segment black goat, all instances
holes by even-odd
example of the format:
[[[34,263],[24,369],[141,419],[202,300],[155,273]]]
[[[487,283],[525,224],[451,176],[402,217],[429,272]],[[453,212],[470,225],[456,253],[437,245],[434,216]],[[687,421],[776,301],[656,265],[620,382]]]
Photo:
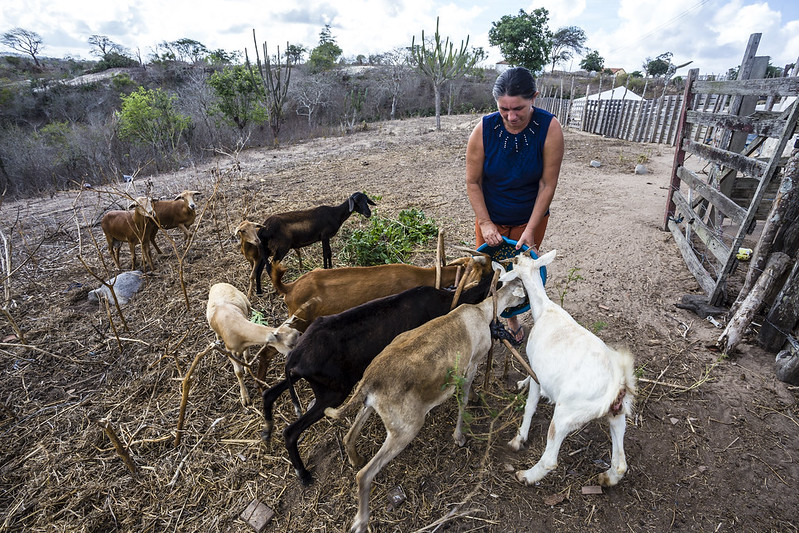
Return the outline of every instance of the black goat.
[[[341,226],[353,212],[358,212],[368,219],[371,215],[370,205],[377,205],[363,193],[357,192],[349,197],[347,201],[337,206],[320,206],[306,210],[292,211],[269,216],[257,233],[261,256],[255,271],[256,279],[256,292],[262,295],[261,277],[265,265],[267,269],[267,274],[271,272],[270,256],[274,262],[282,260],[291,249],[296,249],[299,254],[299,249],[321,240],[323,248],[323,268],[332,268],[332,253],[329,240],[337,233]]]
[[[369,363],[400,333],[408,331],[449,312],[453,301],[454,291],[426,286],[421,286],[390,296],[374,300],[337,314],[320,317],[313,321],[287,356],[285,370],[285,379],[263,393],[263,404],[265,423],[262,437],[268,444],[273,430],[273,403],[288,388],[296,411],[301,412],[294,384],[298,379],[305,379],[313,390],[315,401],[305,414],[284,429],[283,434],[290,459],[303,485],[309,485],[313,479],[300,457],[297,445],[301,433],[323,417],[325,409],[341,405],[361,378]],[[473,304],[483,301],[490,288],[493,273],[486,273],[477,285],[462,292],[458,302]]]

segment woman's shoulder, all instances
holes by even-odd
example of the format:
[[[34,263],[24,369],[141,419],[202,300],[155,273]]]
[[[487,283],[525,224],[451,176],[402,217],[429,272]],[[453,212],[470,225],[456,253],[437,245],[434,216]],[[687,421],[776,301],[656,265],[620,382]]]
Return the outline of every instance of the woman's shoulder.
[[[538,119],[542,119],[551,120],[555,115],[544,109],[538,107],[534,107],[534,111],[533,116]]]
[[[482,121],[485,124],[493,124],[501,120],[501,117],[499,111],[494,111],[496,112],[493,112],[483,116]]]

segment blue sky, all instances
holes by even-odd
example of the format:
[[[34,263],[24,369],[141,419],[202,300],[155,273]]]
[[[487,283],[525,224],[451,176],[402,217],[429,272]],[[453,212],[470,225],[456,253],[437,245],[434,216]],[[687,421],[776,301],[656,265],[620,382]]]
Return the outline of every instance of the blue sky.
[[[39,33],[44,40],[43,56],[91,58],[87,39],[94,34],[106,35],[114,41],[147,57],[159,42],[187,37],[200,41],[210,49],[253,51],[252,29],[256,30],[259,44],[266,40],[272,50],[289,42],[313,48],[325,23],[331,25],[332,34],[347,57],[384,52],[396,47],[409,46],[411,38],[434,33],[436,17],[440,16],[440,32],[457,43],[469,36],[471,45],[485,47],[492,63],[501,59],[498,49],[488,45],[488,30],[504,15],[517,15],[520,8],[529,11],[543,6],[550,11],[550,30],[572,25],[581,27],[588,36],[587,46],[605,58],[605,66],[639,71],[645,59],[672,51],[674,63],[694,62],[687,68],[699,68],[701,73],[721,73],[739,64],[751,33],[763,33],[757,55],[769,55],[775,67],[795,62],[799,54],[799,0],[754,1],[750,0],[542,0],[531,2],[468,0],[300,0],[279,3],[266,0],[159,0],[29,0],[25,2],[3,2],[0,8],[0,33],[19,26]],[[578,69],[580,56],[561,69]]]

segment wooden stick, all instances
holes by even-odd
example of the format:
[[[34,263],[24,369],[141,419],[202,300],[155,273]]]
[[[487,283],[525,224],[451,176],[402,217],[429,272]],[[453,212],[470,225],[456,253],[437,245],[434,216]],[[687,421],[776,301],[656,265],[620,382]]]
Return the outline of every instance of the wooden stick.
[[[137,467],[135,463],[122,442],[120,440],[111,426],[107,419],[97,420],[98,425],[108,437],[115,449],[117,453],[131,473],[136,474]]]
[[[492,280],[490,290],[493,306],[493,320],[498,320],[497,314],[498,310],[496,287],[498,280],[500,274],[498,270],[495,270]],[[493,342],[492,340],[487,357],[483,388],[488,388],[493,365]]]
[[[518,360],[525,370],[533,379],[536,383],[540,384],[536,374],[525,359],[521,355],[510,343],[507,339],[503,339],[502,341],[506,347],[514,356]]]
[[[182,397],[179,412],[179,417],[177,425],[174,446],[177,447],[180,443],[185,416],[185,412],[191,384],[191,376],[201,359],[211,350],[216,346],[216,343],[211,343],[206,349],[196,355],[193,362],[182,381]]]
[[[474,268],[474,260],[470,260],[466,267],[464,274],[458,282],[454,296],[451,305],[450,311],[456,307],[465,285],[467,279],[473,270]]]

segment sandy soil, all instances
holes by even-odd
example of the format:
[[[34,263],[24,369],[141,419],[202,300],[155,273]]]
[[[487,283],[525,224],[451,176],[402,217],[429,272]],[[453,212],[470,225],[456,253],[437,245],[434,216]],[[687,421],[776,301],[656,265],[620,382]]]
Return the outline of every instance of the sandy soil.
[[[223,280],[246,289],[248,267],[229,236],[241,218],[260,220],[270,213],[314,205],[339,203],[357,189],[379,198],[377,214],[391,218],[404,208],[418,207],[445,229],[449,258],[456,255],[451,246],[473,243],[472,217],[463,185],[465,142],[477,116],[444,117],[442,131],[434,131],[432,118],[370,125],[366,132],[222,157],[208,165],[152,178],[154,196],[174,194],[187,187],[205,192],[197,237],[182,262],[173,251],[157,257],[157,271],[120,315],[85,301],[108,260],[98,221],[105,209],[145,190],[146,179],[127,186],[61,192],[53,197],[4,204],[0,212],[3,233],[12,246],[11,316],[25,337],[20,340],[4,317],[0,356],[0,531],[249,531],[238,515],[255,499],[276,511],[265,531],[345,531],[355,512],[355,473],[344,459],[341,441],[347,424],[323,420],[307,431],[299,449],[317,480],[309,489],[299,485],[278,437],[295,415],[287,396],[277,406],[275,438],[269,447],[260,442],[261,406],[242,408],[231,366],[219,353],[206,356],[196,368],[182,444],[172,445],[180,401],[180,382],[195,356],[214,339],[203,314],[209,286]],[[629,421],[625,445],[630,470],[619,485],[600,494],[584,494],[610,459],[610,442],[606,425],[595,421],[569,437],[561,450],[559,467],[535,487],[523,487],[513,479],[513,470],[531,466],[542,453],[553,407],[542,402],[533,422],[527,449],[515,454],[506,447],[522,417],[513,383],[523,375],[514,362],[504,378],[505,350],[497,347],[489,387],[477,387],[483,399],[472,406],[471,437],[462,449],[450,439],[457,408],[452,400],[433,410],[419,436],[377,478],[372,493],[373,531],[703,531],[797,531],[799,420],[796,391],[773,378],[773,356],[747,343],[729,358],[709,349],[721,332],[708,321],[674,306],[683,294],[700,292],[668,234],[661,229],[673,150],[666,146],[634,144],[567,131],[567,152],[543,250],[559,250],[547,284],[549,296],[609,343],[631,348],[641,378],[634,419]],[[286,318],[282,302],[272,292],[252,302],[273,323]],[[379,420],[371,421],[359,446],[367,457],[376,451],[385,435]],[[113,428],[137,466],[131,475],[101,426]],[[302,254],[306,268],[321,265],[321,246],[315,245]],[[433,264],[434,242],[413,257],[416,264]],[[406,502],[391,509],[386,497],[400,486]],[[269,384],[281,378],[281,361],[274,361],[267,374]],[[636,176],[632,168],[643,160],[651,173]],[[292,254],[288,277],[300,275]],[[352,217],[345,227],[361,227],[363,219]],[[162,233],[161,249],[173,249]]]

